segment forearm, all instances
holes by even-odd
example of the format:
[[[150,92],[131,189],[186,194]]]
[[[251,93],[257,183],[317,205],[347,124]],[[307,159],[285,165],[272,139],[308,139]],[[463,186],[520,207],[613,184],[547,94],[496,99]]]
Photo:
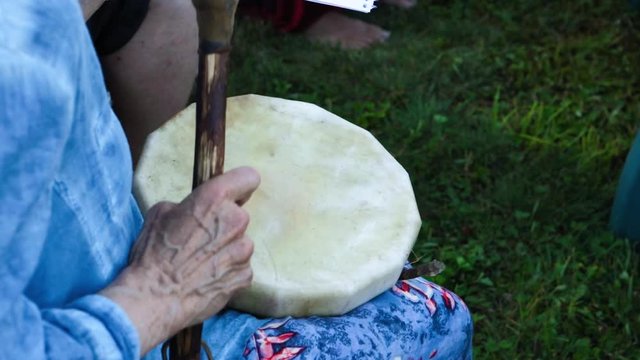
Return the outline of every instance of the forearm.
[[[108,0],[79,0],[80,5],[82,9],[83,15],[85,21],[89,19],[98,9],[105,1],[110,1]]]

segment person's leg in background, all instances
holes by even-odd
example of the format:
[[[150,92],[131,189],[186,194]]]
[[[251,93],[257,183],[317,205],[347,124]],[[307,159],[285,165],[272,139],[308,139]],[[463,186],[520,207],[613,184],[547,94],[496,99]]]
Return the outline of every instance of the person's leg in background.
[[[191,0],[110,0],[102,5],[112,8],[99,10],[115,13],[107,17],[106,24],[102,24],[101,34],[91,31],[100,56],[107,87],[112,97],[113,107],[121,122],[129,140],[134,163],[138,160],[146,136],[186,106],[197,72],[197,49],[198,41],[196,15]],[[87,24],[92,28],[92,18]]]
[[[323,6],[331,10],[325,10],[322,15],[302,30],[305,36],[313,41],[322,42],[339,46],[345,49],[362,49],[378,43],[386,41],[390,36],[391,32],[376,25],[357,19],[347,16],[337,9]],[[404,9],[409,9],[417,5],[417,0],[381,0],[378,2]],[[318,6],[322,7],[323,5],[314,4],[314,6]],[[378,9],[378,11],[384,11],[384,9]],[[306,3],[307,6],[312,3]]]
[[[274,27],[285,33],[299,33],[314,42],[329,44],[345,49],[361,49],[384,41],[389,37],[390,32],[378,26],[346,15],[338,8],[301,0],[241,0],[239,4],[239,13],[263,19],[270,22]],[[406,0],[396,0],[402,2]]]

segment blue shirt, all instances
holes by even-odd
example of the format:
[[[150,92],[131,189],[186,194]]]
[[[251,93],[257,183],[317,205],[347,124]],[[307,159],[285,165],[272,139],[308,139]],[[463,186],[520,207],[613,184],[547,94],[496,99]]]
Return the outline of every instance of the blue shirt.
[[[142,224],[140,213],[131,194],[132,166],[126,139],[117,119],[111,109],[98,60],[87,32],[77,0],[38,1],[34,0],[0,0],[0,283],[2,287],[0,294],[0,359],[84,358],[133,359],[139,356],[139,344],[137,332],[122,309],[105,297],[93,295],[112,281],[126,264],[129,250]]]

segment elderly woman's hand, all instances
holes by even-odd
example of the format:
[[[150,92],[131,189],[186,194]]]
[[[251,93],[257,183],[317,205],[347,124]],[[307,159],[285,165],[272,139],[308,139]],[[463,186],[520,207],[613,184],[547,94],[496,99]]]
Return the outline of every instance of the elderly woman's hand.
[[[258,174],[250,168],[239,168],[228,172],[202,185],[179,204],[161,203],[151,208],[148,212],[143,230],[131,253],[130,264],[117,279],[100,293],[122,306],[138,329],[142,355],[160,342],[185,327],[200,322],[221,310],[236,291],[249,285],[253,276],[249,263],[253,248],[253,244],[245,233],[250,217],[241,207],[249,198],[260,182]]]

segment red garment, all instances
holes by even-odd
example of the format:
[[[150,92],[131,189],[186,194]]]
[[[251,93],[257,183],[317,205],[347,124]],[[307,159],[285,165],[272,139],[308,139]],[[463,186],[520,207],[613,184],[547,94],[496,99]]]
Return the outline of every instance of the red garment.
[[[331,7],[305,1],[306,0],[241,0],[239,6],[240,13],[246,15],[263,19],[270,22],[277,28],[282,31],[287,32],[302,31],[312,24],[325,13],[331,10]]]

